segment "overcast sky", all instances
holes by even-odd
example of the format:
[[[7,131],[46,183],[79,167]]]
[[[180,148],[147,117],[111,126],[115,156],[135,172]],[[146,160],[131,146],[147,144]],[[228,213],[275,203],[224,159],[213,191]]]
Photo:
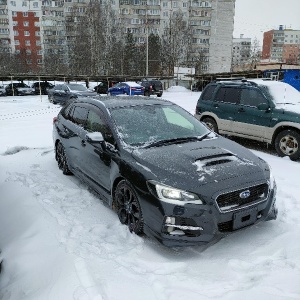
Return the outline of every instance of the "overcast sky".
[[[235,17],[235,21],[233,37],[238,39],[242,33],[245,38],[250,38],[254,39],[256,37],[259,41],[261,47],[263,40],[263,32],[279,28],[279,25],[284,25],[285,28],[290,28],[300,30],[300,0],[236,0]]]

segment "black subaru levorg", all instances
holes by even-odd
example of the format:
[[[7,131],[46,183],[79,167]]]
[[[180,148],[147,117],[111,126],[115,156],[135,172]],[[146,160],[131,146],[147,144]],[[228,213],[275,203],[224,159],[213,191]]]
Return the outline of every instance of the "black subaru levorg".
[[[210,243],[231,232],[268,220],[277,219],[277,209],[275,205],[276,185],[268,164],[245,148],[211,131],[187,111],[171,102],[148,97],[104,97],[100,99],[80,98],[68,103],[53,120],[53,136],[56,161],[64,174],[74,174],[91,188],[115,210],[122,224],[126,224],[131,232],[151,236],[168,246],[184,246]]]

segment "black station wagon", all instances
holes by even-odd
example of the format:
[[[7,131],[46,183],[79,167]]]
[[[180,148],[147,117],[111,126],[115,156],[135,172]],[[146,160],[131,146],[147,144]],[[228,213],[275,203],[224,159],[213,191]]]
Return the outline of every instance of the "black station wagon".
[[[197,104],[195,116],[213,130],[222,134],[241,137],[268,143],[274,146],[279,156],[287,156],[292,160],[296,160],[300,158],[300,92],[288,84],[281,82],[260,79],[246,80],[223,80],[213,82],[206,86],[199,99]]]
[[[213,132],[182,108],[169,101],[146,97],[131,96],[127,97],[103,97],[98,100],[91,98],[79,98],[67,104],[53,120],[53,137],[56,159],[64,174],[74,174],[100,195],[117,214],[121,223],[127,225],[130,231],[139,234],[144,233],[155,238],[167,246],[182,246],[209,243],[229,233],[266,220],[276,219],[277,211],[275,204],[276,184],[267,163],[245,148]]]

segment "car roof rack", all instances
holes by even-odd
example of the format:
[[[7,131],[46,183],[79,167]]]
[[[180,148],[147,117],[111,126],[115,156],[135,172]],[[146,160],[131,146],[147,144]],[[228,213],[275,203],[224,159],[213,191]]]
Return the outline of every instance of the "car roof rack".
[[[246,78],[244,77],[227,77],[225,78],[216,78],[215,81],[239,81],[246,80]]]

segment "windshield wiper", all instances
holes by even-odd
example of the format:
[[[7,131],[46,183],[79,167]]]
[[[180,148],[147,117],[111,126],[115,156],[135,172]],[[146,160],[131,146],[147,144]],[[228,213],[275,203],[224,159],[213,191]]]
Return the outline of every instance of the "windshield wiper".
[[[212,132],[209,132],[201,136],[185,137],[169,139],[161,140],[154,142],[145,146],[144,148],[147,148],[160,146],[170,144],[176,144],[188,142],[193,141],[200,141],[202,140],[210,134]]]

